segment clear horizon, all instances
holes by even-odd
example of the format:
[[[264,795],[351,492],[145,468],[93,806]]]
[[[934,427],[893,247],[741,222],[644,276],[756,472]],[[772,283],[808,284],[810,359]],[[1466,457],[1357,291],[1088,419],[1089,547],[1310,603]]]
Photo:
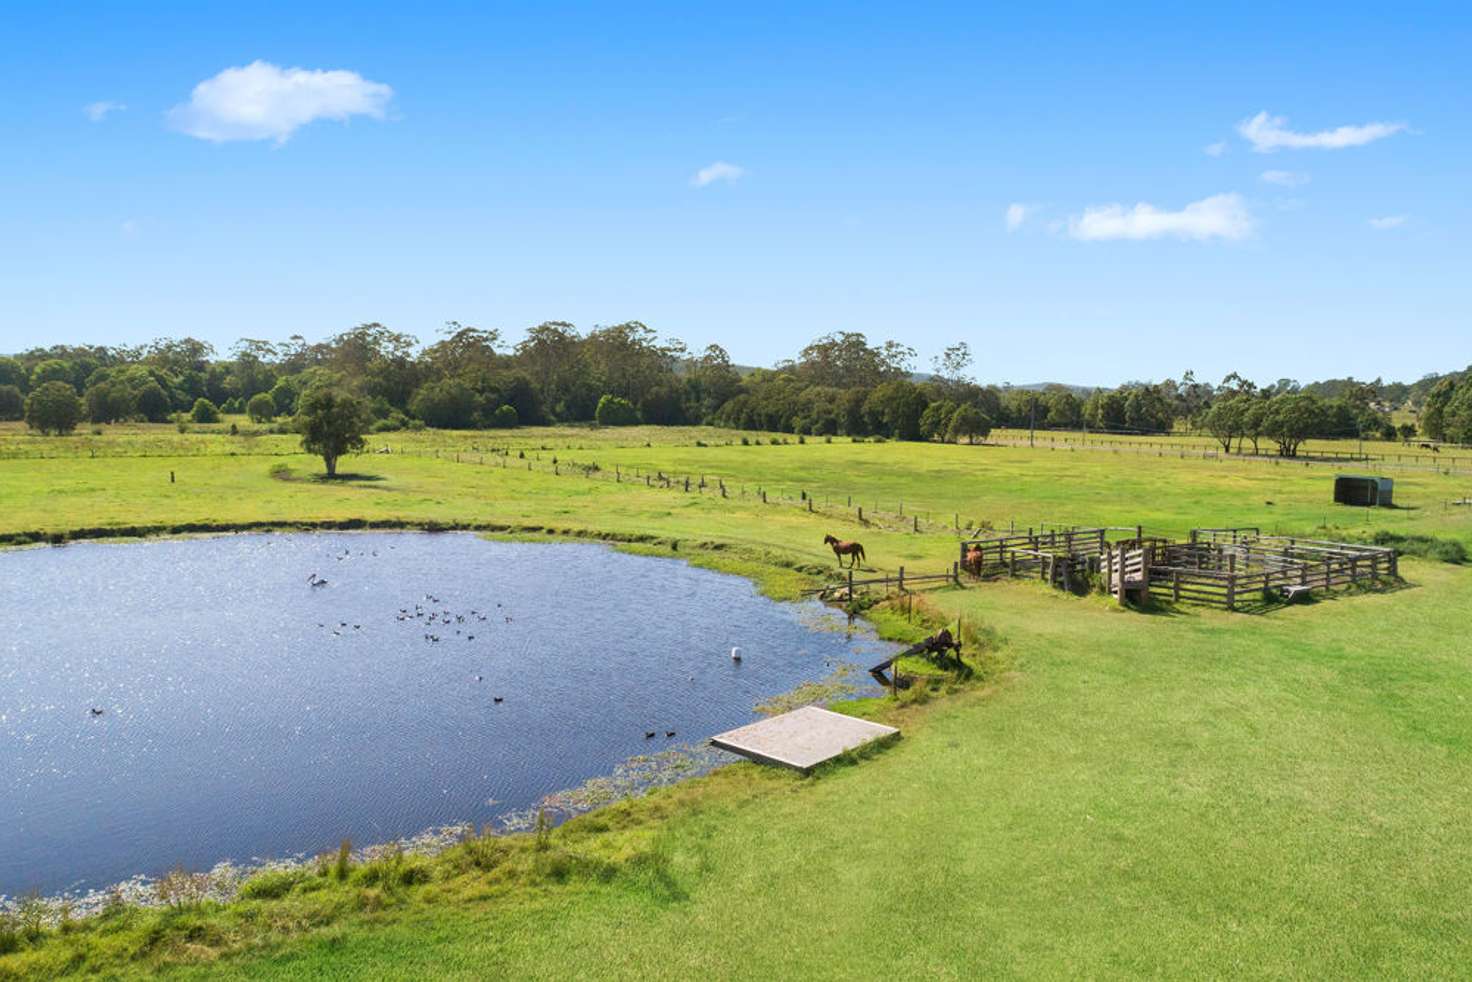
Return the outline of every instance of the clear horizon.
[[[226,351],[238,337],[319,339],[371,320],[432,342],[444,320],[500,329],[509,342],[541,320],[596,326],[637,319],[696,348],[720,343],[739,364],[770,366],[822,333],[846,329],[913,345],[921,372],[947,343],[970,342],[980,381],[1101,385],[1195,374],[1210,382],[1233,370],[1260,381],[1352,376],[1406,382],[1471,363],[1467,180],[1472,149],[1465,122],[1472,15],[1453,4],[1386,10],[1235,8],[1229,12],[1134,5],[1097,13],[857,6],[701,12],[672,7],[417,8],[262,4],[228,10],[136,5],[12,11],[0,74],[11,92],[0,171],[0,350],[64,343],[121,345],[190,334]]]

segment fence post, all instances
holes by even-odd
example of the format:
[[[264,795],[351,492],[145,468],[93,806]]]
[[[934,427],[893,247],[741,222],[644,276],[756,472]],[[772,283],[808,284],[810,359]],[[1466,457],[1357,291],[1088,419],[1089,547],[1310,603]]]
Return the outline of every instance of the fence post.
[[[902,564],[898,569],[898,589],[900,593],[905,593],[904,580],[904,567]]]
[[[847,573],[848,585],[848,598],[851,602],[854,598],[853,589],[853,581],[854,579],[852,566],[850,567]]]
[[[918,533],[918,516],[913,516],[913,531]]]
[[[1180,574],[1178,570],[1172,572],[1173,602],[1179,603],[1180,598]]]
[[[862,524],[864,521],[862,506],[860,505],[857,510],[857,520]]]

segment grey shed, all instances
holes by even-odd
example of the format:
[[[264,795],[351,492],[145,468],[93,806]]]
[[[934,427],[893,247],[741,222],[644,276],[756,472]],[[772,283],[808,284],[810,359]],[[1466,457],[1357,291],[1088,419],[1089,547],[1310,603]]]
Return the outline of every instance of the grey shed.
[[[1334,486],[1334,502],[1341,504],[1366,507],[1392,507],[1393,480],[1387,477],[1355,475],[1336,475]]]

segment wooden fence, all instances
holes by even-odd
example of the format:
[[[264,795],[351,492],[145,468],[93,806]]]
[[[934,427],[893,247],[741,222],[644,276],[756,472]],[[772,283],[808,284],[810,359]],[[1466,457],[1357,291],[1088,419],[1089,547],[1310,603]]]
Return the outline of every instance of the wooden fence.
[[[1251,602],[1293,598],[1304,593],[1353,584],[1367,584],[1398,578],[1398,562],[1393,548],[1281,536],[1264,536],[1257,527],[1197,528],[1184,543],[1147,535],[1139,528],[1110,527],[1035,529],[961,541],[958,568],[977,578],[1001,573],[1012,577],[1035,576],[1056,587],[1069,589],[1083,572],[1104,574],[1107,590],[1124,602],[1127,594],[1154,592],[1176,602],[1185,601],[1220,606],[1232,611]],[[1129,534],[1111,540],[1110,532]]]
[[[887,594],[892,585],[901,594],[917,584],[944,582],[960,586],[960,564],[954,564],[950,570],[942,573],[922,574],[907,573],[904,566],[900,566],[895,574],[885,574],[875,577],[855,578],[853,569],[847,570],[846,588],[848,597],[852,598],[857,587],[881,586]],[[845,587],[845,584],[831,584],[823,587],[810,589],[803,592],[811,594],[825,594]]]
[[[1370,584],[1398,578],[1398,561],[1394,549],[1368,545],[1256,534],[1256,529],[1194,530],[1189,542],[1170,544],[1156,550],[1149,560],[1149,584],[1175,602],[1186,601],[1219,606],[1231,611],[1249,602],[1289,599],[1301,594],[1347,585]]]
[[[1102,555],[1107,548],[1109,532],[1133,532],[1137,538],[1142,532],[1138,528],[1098,527],[1031,528],[979,538],[965,539],[959,543],[960,568],[977,577],[1006,573],[1012,576],[1039,573],[1046,579],[1053,579],[1053,571],[1065,566],[1076,566]]]

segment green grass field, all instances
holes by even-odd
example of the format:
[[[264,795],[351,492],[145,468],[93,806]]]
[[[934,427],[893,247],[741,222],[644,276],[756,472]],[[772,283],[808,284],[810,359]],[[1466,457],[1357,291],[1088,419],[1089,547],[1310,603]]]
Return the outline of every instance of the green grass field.
[[[980,975],[1461,976],[1472,953],[1472,649],[1464,623],[1472,601],[1472,569],[1407,559],[1404,588],[1341,596],[1257,615],[1183,607],[1142,614],[1016,581],[929,594],[941,611],[996,630],[1004,674],[941,698],[854,707],[899,720],[906,737],[891,749],[808,780],[745,765],[570,822],[544,845],[513,841],[483,865],[448,856],[419,881],[391,889],[365,878],[219,909],[127,913],[0,955],[0,977],[48,977],[66,971],[119,975],[424,978],[975,977]],[[1444,504],[1472,492],[1472,478],[1429,471],[1395,473],[1398,509],[1370,511],[1330,505],[1331,467],[1085,451],[809,441],[740,446],[741,435],[711,430],[523,430],[482,434],[386,434],[374,440],[395,450],[343,462],[366,479],[323,484],[289,438],[139,428],[54,440],[0,432],[0,533],[128,526],[358,519],[506,525],[512,533],[658,537],[638,547],[749,575],[780,596],[810,581],[798,567],[834,564],[820,541],[825,531],[865,540],[874,568],[936,569],[956,558],[954,523],[1137,525],[1175,536],[1194,526],[1244,525],[1331,537],[1390,531],[1472,541],[1472,508]],[[645,487],[647,471],[709,481],[706,491]]]

